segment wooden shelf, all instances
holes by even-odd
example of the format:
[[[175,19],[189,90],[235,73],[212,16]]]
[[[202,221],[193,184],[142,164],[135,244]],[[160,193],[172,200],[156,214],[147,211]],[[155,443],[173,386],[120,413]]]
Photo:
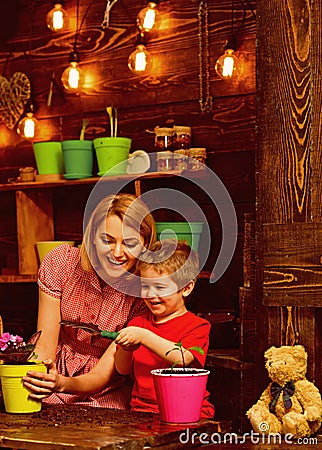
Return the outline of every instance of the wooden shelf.
[[[23,182],[0,184],[0,191],[11,191],[35,189],[46,189],[54,187],[59,187],[79,185],[94,184],[100,181],[108,182],[128,180],[129,181],[159,178],[165,178],[177,176],[182,174],[182,171],[170,171],[166,172],[149,172],[141,174],[129,174],[98,177],[94,177],[71,180],[62,180],[42,182]],[[200,177],[200,172],[189,172],[189,176],[196,178]]]
[[[0,278],[0,283],[31,283],[37,282],[37,275],[1,275]]]
[[[135,192],[137,196],[141,195],[141,181],[146,180],[167,178],[180,176],[184,171],[169,171],[167,172],[149,172],[141,174],[129,174],[87,178],[72,180],[67,180],[63,179],[50,181],[20,182],[14,183],[0,184],[0,193],[3,192],[13,191],[15,195],[17,218],[18,262],[18,275],[4,275],[0,276],[0,283],[28,283],[37,281],[38,264],[38,260],[35,248],[35,242],[45,240],[53,240],[55,235],[54,226],[54,215],[53,192],[53,188],[87,185],[94,185],[98,182],[109,183],[125,181],[134,182]],[[198,179],[205,175],[204,171],[185,171],[184,173],[190,178]],[[210,279],[210,272],[202,272],[198,278]]]
[[[239,349],[210,349],[208,352],[206,362],[206,366],[210,367],[217,367],[229,369],[233,370],[238,371],[250,370],[254,368],[254,362],[245,362],[240,360],[239,353]]]

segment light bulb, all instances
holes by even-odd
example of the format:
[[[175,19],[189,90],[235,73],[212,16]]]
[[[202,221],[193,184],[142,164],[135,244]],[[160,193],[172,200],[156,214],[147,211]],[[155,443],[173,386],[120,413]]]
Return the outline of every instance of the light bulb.
[[[62,74],[61,79],[63,86],[66,91],[71,93],[75,93],[80,91],[84,84],[85,79],[83,70],[79,66],[79,55],[77,51],[71,52],[69,61],[70,61],[69,67],[66,68]]]
[[[20,136],[26,139],[33,139],[35,136],[37,130],[38,122],[36,118],[34,116],[32,112],[28,112],[24,118],[18,123],[17,132]]]
[[[139,74],[141,74],[149,70],[151,65],[152,59],[150,54],[146,49],[145,45],[141,44],[138,44],[135,51],[131,53],[131,54],[128,59],[128,66],[130,70],[134,73]]]
[[[52,10],[49,11],[46,18],[47,27],[52,31],[59,31],[66,27],[68,20],[67,12],[64,10],[61,3],[57,2]]]
[[[149,32],[154,27],[156,20],[158,12],[157,9],[157,3],[153,2],[149,2],[148,6],[141,10],[138,15],[137,18],[137,24],[140,30],[144,32]]]
[[[218,75],[223,79],[235,79],[239,76],[241,69],[240,61],[239,60],[234,53],[234,50],[228,47],[225,51],[224,55],[220,56],[217,61],[215,66],[215,70]]]

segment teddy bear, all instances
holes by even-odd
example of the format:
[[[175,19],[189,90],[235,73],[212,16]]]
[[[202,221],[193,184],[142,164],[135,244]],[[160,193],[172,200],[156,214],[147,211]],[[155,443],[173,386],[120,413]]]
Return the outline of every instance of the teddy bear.
[[[265,367],[271,380],[271,382],[263,392],[258,401],[248,410],[246,414],[255,432],[259,433],[270,434],[278,433],[282,435],[290,434],[294,437],[304,437],[311,436],[320,428],[322,420],[322,404],[320,392],[314,384],[306,379],[307,363],[307,353],[302,345],[291,346],[271,347],[264,354],[266,362]]]

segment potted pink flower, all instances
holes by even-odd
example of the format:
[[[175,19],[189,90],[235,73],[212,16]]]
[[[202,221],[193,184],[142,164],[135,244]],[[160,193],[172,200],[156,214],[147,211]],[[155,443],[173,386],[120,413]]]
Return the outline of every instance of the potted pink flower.
[[[5,332],[0,337],[0,372],[2,393],[6,412],[15,413],[25,413],[36,412],[41,409],[41,402],[30,398],[28,389],[22,384],[22,377],[25,376],[31,364],[35,365],[35,371],[47,372],[45,365],[35,359],[34,349],[37,341],[42,331],[38,331],[26,343],[21,336]]]

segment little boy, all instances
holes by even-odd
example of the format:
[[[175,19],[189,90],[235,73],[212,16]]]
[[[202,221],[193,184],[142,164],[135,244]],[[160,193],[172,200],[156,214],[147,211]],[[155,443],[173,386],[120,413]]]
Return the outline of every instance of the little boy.
[[[168,353],[177,342],[183,342],[185,365],[200,368],[204,366],[209,343],[210,323],[186,310],[185,300],[193,290],[199,269],[198,255],[185,242],[168,239],[154,243],[138,263],[141,279],[141,295],[149,310],[146,314],[134,317],[108,348],[97,364],[87,374],[71,377],[59,375],[55,364],[52,360],[44,361],[47,365],[52,378],[51,389],[42,381],[41,374],[30,372],[37,380],[33,379],[33,386],[39,386],[30,393],[31,398],[42,399],[49,395],[52,391],[85,394],[98,391],[108,384],[113,375],[109,362],[111,357],[115,357],[115,368],[122,375],[133,374],[134,382],[131,398],[131,410],[159,413],[151,370],[171,367],[173,363],[179,361],[181,356],[179,350]],[[214,406],[208,402],[209,393],[206,391],[201,412],[201,418],[212,418],[214,414]],[[204,351],[203,355],[196,351],[187,349],[193,346],[200,346]],[[24,385],[30,388],[30,377],[25,376]]]
[[[129,323],[127,327],[121,330],[115,341],[118,347],[115,357],[115,367],[120,374],[127,375],[133,372],[134,382],[131,398],[131,410],[159,413],[151,370],[171,367],[174,362],[180,361],[180,352],[176,351],[167,352],[173,348],[175,343],[180,341],[185,349],[184,354],[185,362],[187,366],[200,368],[204,366],[209,343],[210,323],[200,318],[186,309],[185,301],[194,288],[196,277],[199,271],[199,263],[197,254],[183,241],[178,241],[171,239],[167,239],[155,243],[144,257],[138,264],[141,280],[141,296],[150,310],[147,314],[134,317]],[[206,392],[202,408],[201,417],[210,418],[214,416],[214,407],[207,401],[210,393]],[[200,346],[204,351],[203,356],[196,351],[187,349],[193,346]]]

